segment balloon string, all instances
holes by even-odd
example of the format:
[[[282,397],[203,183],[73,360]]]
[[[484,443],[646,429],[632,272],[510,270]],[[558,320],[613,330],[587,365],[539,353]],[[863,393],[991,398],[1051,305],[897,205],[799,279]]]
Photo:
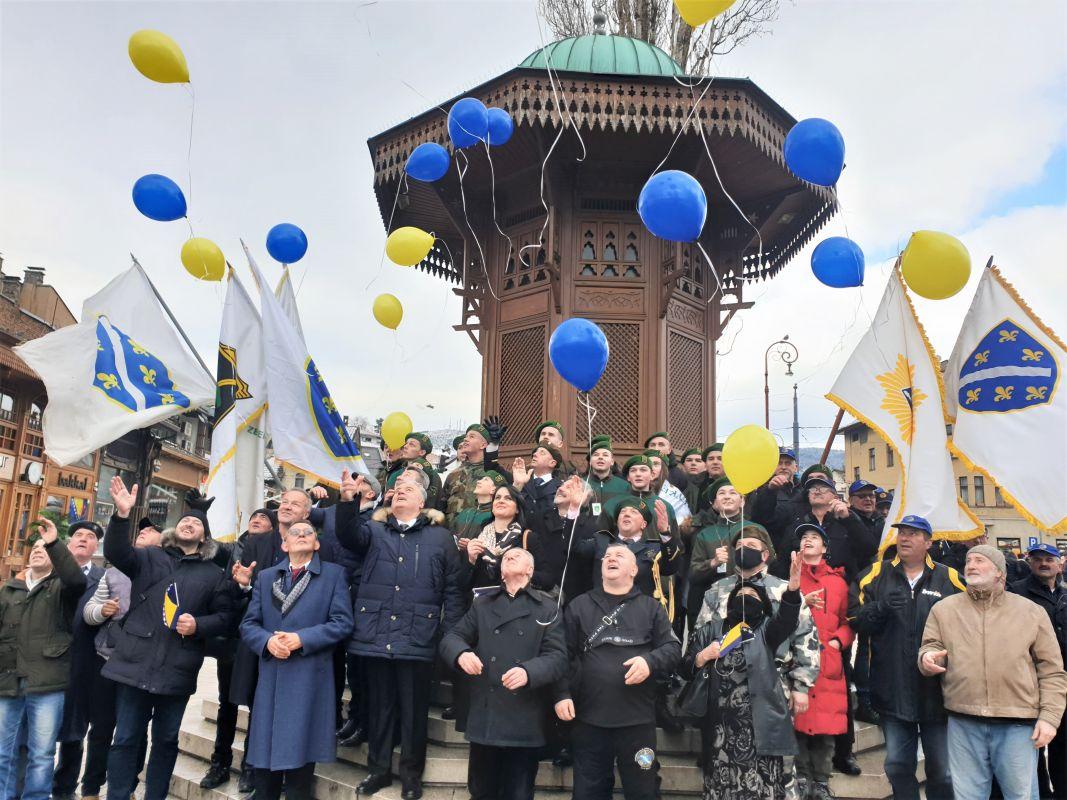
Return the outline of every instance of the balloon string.
[[[649,176],[649,179],[658,172],[668,160],[674,148],[695,114],[699,103],[710,89],[714,80],[714,76],[709,76],[707,85],[701,94],[699,100],[693,103],[689,112],[685,120],[676,134],[674,139],[669,147],[666,155],[652,171]],[[682,85],[688,85],[681,81]],[[697,83],[703,80],[702,77]]]
[[[185,83],[190,96],[190,118],[188,139],[187,158],[188,195],[188,203],[191,207],[193,200],[193,181],[191,163],[193,144],[193,140],[195,113],[195,91],[192,82]]]
[[[716,282],[716,289],[708,299],[706,304],[710,304],[716,297],[724,294],[723,285],[717,270],[709,254],[708,254],[700,241],[696,239],[695,243],[707,262],[710,271]]]
[[[495,183],[495,170],[490,151],[489,143],[485,141],[484,146],[490,171],[491,187],[492,218],[497,231],[502,236],[507,239],[509,246],[506,256],[502,263],[506,265],[514,250],[514,243],[512,239],[501,227],[497,218],[496,188]]]
[[[459,183],[462,209],[465,221],[478,250],[486,285],[495,300],[501,302],[492,286],[492,282],[490,278],[483,248],[474,230],[469,218],[463,182],[466,173],[469,169],[470,162],[465,153],[457,151],[456,167],[459,178]],[[459,156],[463,157],[464,165],[461,169],[459,162]],[[466,263],[464,263],[464,276],[466,272]],[[466,278],[463,285],[466,286]]]
[[[387,238],[392,229],[393,219],[398,206],[398,201],[401,191],[407,187],[407,178],[406,173],[402,173],[401,177],[398,181],[397,189],[387,225]],[[383,246],[377,272],[370,282],[365,287],[365,291],[369,290],[371,286],[375,283],[380,276],[383,268],[386,251],[384,244]]]

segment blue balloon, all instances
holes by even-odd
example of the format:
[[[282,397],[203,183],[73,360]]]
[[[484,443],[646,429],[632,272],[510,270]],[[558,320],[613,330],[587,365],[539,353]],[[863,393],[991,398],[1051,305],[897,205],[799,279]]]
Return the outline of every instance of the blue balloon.
[[[557,371],[566,381],[580,390],[587,392],[593,389],[601,377],[607,365],[609,354],[609,343],[600,327],[586,319],[572,318],[559,325],[552,334],[549,345],[549,354],[553,365]]]
[[[835,288],[862,287],[865,268],[865,259],[861,248],[853,241],[844,237],[830,237],[821,242],[812,252],[811,263],[813,274],[825,285]]]
[[[487,140],[489,129],[488,112],[484,104],[475,98],[467,97],[456,102],[448,113],[448,132],[454,146],[459,149],[463,149]]]
[[[277,261],[283,264],[293,264],[300,260],[306,253],[308,246],[308,240],[306,234],[296,225],[289,223],[280,223],[271,228],[267,235],[266,246],[269,254]]]
[[[448,151],[442,146],[436,143],[428,142],[417,146],[409,157],[405,165],[405,172],[414,179],[425,182],[433,182],[438,180],[447,173],[450,163],[450,157]]]
[[[820,186],[833,186],[837,181],[844,166],[845,149],[843,137],[838,129],[829,121],[818,118],[810,118],[797,123],[788,133],[784,142],[783,153],[788,168],[801,179]]]
[[[511,139],[514,129],[514,122],[505,109],[491,106],[488,110],[488,143],[492,146],[501,146]]]
[[[677,242],[691,242],[699,239],[707,216],[707,198],[700,184],[690,174],[676,170],[668,170],[654,175],[647,181],[638,198],[638,212],[647,229],[659,238]]]
[[[170,179],[160,174],[149,174],[137,179],[132,190],[132,199],[138,211],[148,218],[158,221],[173,221],[185,217],[187,213],[187,204],[181,189]]]

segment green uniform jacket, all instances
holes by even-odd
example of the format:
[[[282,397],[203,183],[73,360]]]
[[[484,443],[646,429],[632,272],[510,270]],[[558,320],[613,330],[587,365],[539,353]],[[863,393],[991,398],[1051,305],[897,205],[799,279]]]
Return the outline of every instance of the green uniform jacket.
[[[587,481],[593,492],[592,502],[601,504],[602,509],[611,501],[616,498],[630,494],[630,484],[622,478],[612,474],[605,480],[601,480],[590,472],[587,477]]]
[[[28,591],[24,580],[17,577],[9,579],[0,589],[0,697],[17,697],[20,679],[25,679],[24,690],[26,694],[41,694],[65,690],[69,684],[73,617],[79,599],[86,589],[86,578],[63,542],[58,540],[45,546],[53,565],[53,572]]]

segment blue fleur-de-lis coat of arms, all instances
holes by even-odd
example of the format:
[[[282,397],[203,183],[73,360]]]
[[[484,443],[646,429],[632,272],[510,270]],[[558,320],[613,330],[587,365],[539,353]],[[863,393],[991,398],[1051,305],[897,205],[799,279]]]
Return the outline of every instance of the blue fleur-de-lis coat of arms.
[[[175,387],[168,368],[161,360],[114,325],[106,317],[102,316],[97,319],[96,329],[97,343],[93,385],[110,399],[132,412],[148,409],[164,405],[174,405],[186,408],[190,406],[190,399]]]
[[[1024,328],[1010,319],[1006,319],[990,329],[970,354],[960,371],[958,389],[958,403],[962,410],[981,413],[1015,411],[1048,403],[1055,391],[1059,376],[1059,366],[1046,345]]]

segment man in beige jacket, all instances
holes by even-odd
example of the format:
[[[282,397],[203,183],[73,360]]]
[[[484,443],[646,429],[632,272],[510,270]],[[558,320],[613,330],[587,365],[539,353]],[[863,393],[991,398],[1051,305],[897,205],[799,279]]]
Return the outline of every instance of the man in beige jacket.
[[[1053,738],[1067,703],[1067,678],[1055,635],[1046,611],[1028,599],[1005,592],[1006,565],[1004,555],[991,545],[978,545],[967,553],[965,569],[967,591],[935,603],[927,620],[917,666],[925,676],[941,675],[945,706],[949,712],[948,743],[951,774],[967,777],[954,783],[955,800],[988,799],[994,775],[1006,800],[1027,800],[1036,794],[1036,766],[1038,753]]]

